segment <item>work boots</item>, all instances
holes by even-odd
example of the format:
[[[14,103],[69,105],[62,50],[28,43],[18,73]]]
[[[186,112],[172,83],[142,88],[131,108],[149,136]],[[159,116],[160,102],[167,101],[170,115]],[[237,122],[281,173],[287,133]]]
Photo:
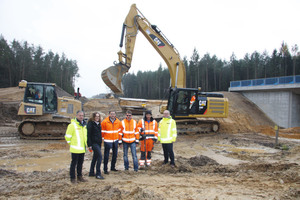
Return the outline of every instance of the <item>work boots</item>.
[[[75,178],[73,179],[72,177],[71,182],[72,184],[76,184],[77,183]]]
[[[79,182],[87,182],[87,180],[85,180],[82,176],[78,176],[77,179]]]

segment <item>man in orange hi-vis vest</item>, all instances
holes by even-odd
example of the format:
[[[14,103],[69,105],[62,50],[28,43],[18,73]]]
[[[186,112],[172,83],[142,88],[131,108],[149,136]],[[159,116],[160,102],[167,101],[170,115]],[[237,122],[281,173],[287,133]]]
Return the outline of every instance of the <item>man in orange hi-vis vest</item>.
[[[110,111],[108,117],[103,120],[101,124],[102,130],[102,138],[104,141],[104,172],[105,174],[109,174],[107,166],[108,164],[110,150],[111,148],[113,153],[112,157],[111,166],[111,171],[118,171],[115,167],[118,151],[118,147],[119,133],[121,129],[121,124],[120,120],[116,117],[116,112],[114,111]]]
[[[137,126],[137,122],[133,119],[132,118],[132,112],[127,110],[126,114],[126,118],[120,123],[122,124],[121,131],[119,135],[119,142],[120,146],[122,143],[123,147],[123,157],[125,170],[129,170],[128,152],[128,148],[130,147],[132,155],[132,157],[134,165],[134,171],[137,172],[138,170],[138,162],[136,152],[136,147],[139,143],[139,134]]]
[[[157,121],[153,119],[151,111],[146,111],[145,113],[145,117],[139,121],[138,126],[140,134],[141,146],[141,157],[139,161],[139,164],[141,168],[145,167],[145,163],[147,167],[151,165],[151,152],[154,146],[154,144],[157,140],[158,134],[158,126]]]

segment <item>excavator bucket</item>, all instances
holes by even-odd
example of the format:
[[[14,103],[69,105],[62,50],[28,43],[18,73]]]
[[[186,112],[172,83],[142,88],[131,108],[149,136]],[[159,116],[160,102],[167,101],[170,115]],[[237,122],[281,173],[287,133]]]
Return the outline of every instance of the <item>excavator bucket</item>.
[[[128,71],[128,68],[125,66],[121,64],[117,64],[115,65],[110,67],[104,70],[103,70],[101,75],[103,80],[105,83],[114,93],[119,94],[123,94],[121,83],[123,75]]]

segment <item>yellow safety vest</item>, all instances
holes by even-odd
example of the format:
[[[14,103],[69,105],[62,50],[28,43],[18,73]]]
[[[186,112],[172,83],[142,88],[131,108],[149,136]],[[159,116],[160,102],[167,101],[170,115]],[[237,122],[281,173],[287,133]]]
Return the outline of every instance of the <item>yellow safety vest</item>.
[[[176,141],[177,133],[176,122],[171,117],[169,118],[164,118],[159,122],[158,135],[158,140],[162,143],[171,143]]]
[[[70,146],[70,152],[73,153],[84,153],[86,152],[87,140],[87,130],[86,126],[84,126],[80,125],[78,121],[76,119],[72,119],[70,124],[68,126],[65,136],[65,138],[67,142]]]

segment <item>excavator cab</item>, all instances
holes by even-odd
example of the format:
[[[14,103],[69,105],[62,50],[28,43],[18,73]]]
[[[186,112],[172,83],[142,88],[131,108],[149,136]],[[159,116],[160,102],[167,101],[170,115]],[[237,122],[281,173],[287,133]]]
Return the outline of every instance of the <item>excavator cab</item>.
[[[23,102],[25,103],[24,106],[24,110],[19,111],[21,115],[22,111],[24,111],[23,115],[34,115],[38,113],[56,113],[57,111],[57,95],[55,89],[55,85],[53,84],[37,83],[27,83],[27,85],[25,91],[24,98]],[[43,110],[38,110],[38,109],[42,109]]]
[[[222,93],[215,93],[201,92],[197,89],[185,88],[171,88],[169,92],[169,96],[167,109],[170,111],[172,117],[176,119],[181,118],[203,118],[227,117],[228,113],[228,101]]]

